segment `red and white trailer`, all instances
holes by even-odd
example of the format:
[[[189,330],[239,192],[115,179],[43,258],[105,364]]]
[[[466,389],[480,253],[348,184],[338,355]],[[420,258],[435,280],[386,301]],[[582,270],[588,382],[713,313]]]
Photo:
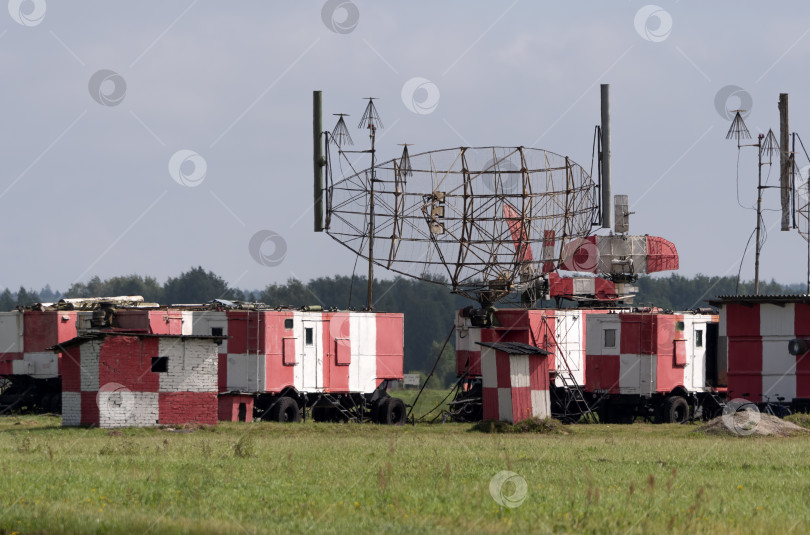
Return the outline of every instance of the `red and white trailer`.
[[[27,310],[23,311],[0,312],[0,375],[4,380],[5,384],[0,395],[0,407],[3,411],[16,410],[48,411],[59,412],[61,405],[61,391],[59,375],[59,355],[47,349],[53,345],[70,339],[76,336],[76,321],[77,313],[73,311],[51,310],[42,311]]]
[[[585,389],[594,405],[598,407],[600,420],[606,422],[631,423],[636,416],[653,417],[655,421],[672,422],[683,422],[700,411],[717,412],[722,406],[719,398],[724,391],[718,364],[717,339],[718,317],[711,314],[689,313],[666,313],[655,310],[593,315],[588,316]]]
[[[719,344],[721,360],[727,361],[728,398],[743,398],[758,404],[774,403],[791,406],[792,410],[805,412],[810,410],[810,358],[807,341],[810,337],[810,297],[806,295],[761,296],[722,296],[710,302],[720,310]]]
[[[266,308],[254,305],[245,308],[225,301],[215,301],[211,304],[162,307],[143,303],[141,297],[66,300],[43,310],[24,310],[0,314],[0,348],[7,348],[0,356],[0,375],[10,381],[0,398],[0,404],[9,409],[59,411],[61,399],[59,361],[61,355],[46,349],[92,331],[117,330],[136,334],[180,336],[224,336],[217,348],[217,390],[219,394],[219,415],[249,421],[253,416],[280,421],[298,421],[309,407],[316,419],[367,419],[388,423],[403,423],[406,406],[386,393],[387,381],[403,379],[404,323],[402,314],[346,311],[321,311],[318,306],[299,310]]]
[[[664,313],[658,309],[601,308],[597,309],[490,309],[486,317],[477,316],[473,310],[463,309],[456,317],[456,372],[468,381],[468,393],[461,397],[467,420],[479,419],[485,411],[468,402],[480,397],[478,380],[481,375],[481,344],[511,342],[532,345],[547,351],[551,390],[551,414],[558,419],[573,420],[588,409],[598,409],[602,421],[629,422],[636,416],[654,417],[656,421],[683,421],[700,410],[714,412],[719,409],[719,398],[724,394],[725,364],[718,360],[717,344],[718,316],[704,313]]]
[[[193,335],[220,335],[228,337],[219,346],[219,385],[221,414],[235,414],[247,395],[254,397],[254,412],[256,416],[277,421],[299,421],[303,410],[311,407],[314,419],[323,420],[351,418],[368,419],[383,423],[403,423],[405,415],[405,406],[400,400],[389,397],[385,391],[389,380],[402,380],[404,353],[404,320],[402,314],[369,312],[312,310],[310,306],[308,310],[249,310],[231,309],[194,311],[190,330]]]
[[[483,418],[483,409],[475,401],[481,399],[480,389],[482,344],[491,343],[514,342],[537,347],[549,353],[547,358],[550,374],[551,414],[558,419],[569,420],[578,418],[584,408],[580,391],[585,382],[586,365],[585,354],[588,316],[607,314],[611,309],[490,309],[485,317],[476,314],[478,310],[469,307],[458,311],[456,318],[456,369],[458,376],[464,377],[468,393],[462,397],[458,406],[463,413],[456,415],[470,421]]]

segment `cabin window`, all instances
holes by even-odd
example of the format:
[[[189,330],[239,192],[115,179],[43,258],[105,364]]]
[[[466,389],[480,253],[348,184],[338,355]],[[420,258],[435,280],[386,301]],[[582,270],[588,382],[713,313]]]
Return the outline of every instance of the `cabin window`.
[[[211,330],[211,335],[214,336],[222,336],[223,334],[223,328],[221,327],[212,327]],[[218,346],[222,345],[222,339],[215,341]]]
[[[685,325],[683,321],[680,321],[676,322],[676,330],[679,331],[683,331],[685,326]]]
[[[309,346],[313,345],[313,328],[305,328],[305,343],[308,347]]]
[[[616,347],[616,329],[604,329],[604,347],[608,348],[612,348]]]
[[[703,347],[703,330],[696,330],[696,339],[695,341],[696,347]]]
[[[287,329],[292,329],[293,327],[293,320],[292,318],[288,318],[284,320],[284,328]]]
[[[151,371],[158,373],[166,373],[168,370],[168,357],[162,356],[152,357],[151,366]]]

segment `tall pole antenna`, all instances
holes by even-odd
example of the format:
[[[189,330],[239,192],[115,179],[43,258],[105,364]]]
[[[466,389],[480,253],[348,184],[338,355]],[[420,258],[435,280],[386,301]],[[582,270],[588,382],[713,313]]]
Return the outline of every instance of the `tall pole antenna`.
[[[611,155],[610,140],[609,84],[601,84],[600,88],[601,102],[601,139],[600,168],[601,208],[602,210],[601,217],[602,228],[610,228],[612,216],[611,209],[611,166],[610,159]]]
[[[360,122],[358,128],[365,128],[369,129],[371,164],[369,175],[369,212],[368,235],[368,276],[367,299],[367,310],[373,310],[373,273],[374,251],[375,215],[375,183],[376,179],[375,160],[375,140],[377,128],[383,128],[382,122],[377,112],[374,102],[375,97],[368,97],[368,103]]]
[[[758,151],[758,175],[756,221],[755,266],[754,289],[754,295],[759,295],[759,264],[761,245],[760,241],[761,227],[762,184],[762,143],[764,135],[759,133],[756,146]]]
[[[780,93],[779,97],[778,106],[780,117],[780,135],[779,144],[781,148],[780,155],[780,172],[781,230],[786,231],[790,230],[790,192],[791,187],[790,174],[790,157],[788,103],[788,93]]]
[[[322,127],[322,92],[317,90],[313,92],[313,153],[314,175],[314,229],[317,233],[323,231],[323,169],[326,163],[321,145]]]

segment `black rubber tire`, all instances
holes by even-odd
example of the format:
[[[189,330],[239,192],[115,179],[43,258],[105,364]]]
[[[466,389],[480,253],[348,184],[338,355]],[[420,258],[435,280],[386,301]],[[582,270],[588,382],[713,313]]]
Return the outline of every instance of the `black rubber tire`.
[[[385,424],[387,416],[387,409],[389,401],[393,398],[390,397],[386,397],[378,401],[375,405],[372,412],[373,418],[374,423]]]
[[[382,419],[380,423],[391,425],[404,425],[407,415],[406,407],[403,401],[399,398],[389,397],[381,408],[381,413]]]
[[[297,403],[293,398],[287,397],[282,397],[275,402],[271,408],[270,413],[270,421],[285,423],[294,422],[301,422],[301,412]]]
[[[61,413],[61,394],[53,394],[48,404],[47,410],[51,413],[57,414]]]
[[[684,423],[688,421],[690,412],[688,403],[685,398],[678,396],[671,396],[666,398],[664,403],[663,416],[664,421],[668,423]]]

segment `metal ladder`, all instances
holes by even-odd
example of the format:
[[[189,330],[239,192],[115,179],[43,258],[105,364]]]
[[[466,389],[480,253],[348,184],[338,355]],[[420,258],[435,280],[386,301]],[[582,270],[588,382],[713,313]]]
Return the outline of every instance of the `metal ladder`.
[[[567,359],[565,353],[562,349],[562,344],[557,331],[555,322],[554,337],[554,345],[557,347],[556,356],[560,358],[564,365],[564,370],[557,373],[556,377],[559,378],[566,393],[566,398],[562,404],[565,412],[563,416],[567,416],[572,412],[569,409],[573,404],[577,410],[573,413],[581,416],[590,415],[591,417],[595,416],[593,411],[587,402],[580,386],[575,379],[572,373]],[[544,315],[543,321],[547,333],[551,330],[548,325],[549,317]]]
[[[583,416],[587,414],[593,416],[593,412],[586,399],[579,385],[576,381],[568,368],[567,362],[563,359],[566,365],[566,372],[556,374],[565,389],[567,398],[564,404],[566,413],[570,413],[569,409],[572,405],[576,405],[576,414]]]

